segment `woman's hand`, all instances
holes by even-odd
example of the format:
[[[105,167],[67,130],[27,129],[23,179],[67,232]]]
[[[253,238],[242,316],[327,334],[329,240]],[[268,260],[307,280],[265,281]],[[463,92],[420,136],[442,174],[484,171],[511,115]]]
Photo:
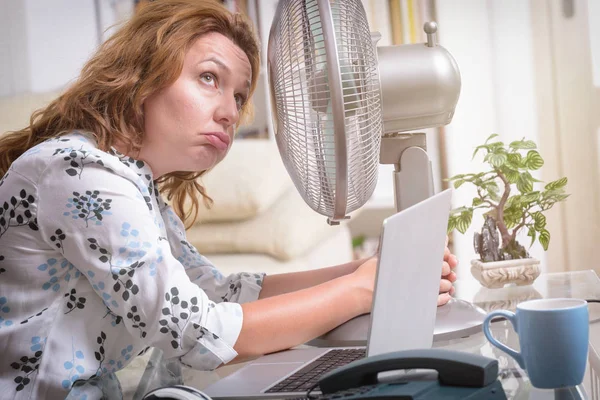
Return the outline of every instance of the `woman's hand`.
[[[375,256],[365,260],[361,265],[360,264],[351,275],[356,283],[358,290],[356,291],[358,295],[359,308],[363,314],[370,312],[373,299],[373,296],[378,258]]]
[[[455,291],[453,284],[457,278],[456,273],[452,270],[458,265],[458,261],[455,255],[451,253],[448,247],[448,237],[446,237],[446,245],[442,267],[442,277],[440,283],[439,293],[438,300],[438,306],[446,304],[451,298]]]

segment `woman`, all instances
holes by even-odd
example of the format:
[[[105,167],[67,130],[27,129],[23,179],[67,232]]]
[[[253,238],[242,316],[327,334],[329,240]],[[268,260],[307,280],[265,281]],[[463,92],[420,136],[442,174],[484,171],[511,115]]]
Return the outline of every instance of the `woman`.
[[[161,0],[146,4],[127,24],[103,44],[83,69],[80,77],[63,95],[32,117],[30,127],[0,137],[0,225],[0,389],[10,398],[63,398],[74,385],[116,372],[149,346],[160,347],[168,358],[176,357],[190,367],[209,370],[232,360],[281,350],[303,343],[370,309],[376,265],[375,258],[315,271],[268,276],[242,273],[224,277],[186,241],[184,223],[193,224],[198,204],[197,194],[209,199],[196,179],[223,159],[230,147],[236,127],[249,111],[248,98],[253,94],[259,71],[259,49],[250,27],[239,15],[232,15],[218,3],[178,0]],[[447,251],[443,267],[438,304],[446,303],[452,294],[456,259]]]

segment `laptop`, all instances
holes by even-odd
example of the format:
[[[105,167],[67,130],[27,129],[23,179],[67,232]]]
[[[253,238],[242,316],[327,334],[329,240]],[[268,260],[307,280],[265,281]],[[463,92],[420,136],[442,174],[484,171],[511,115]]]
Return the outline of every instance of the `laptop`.
[[[432,347],[442,262],[444,253],[446,232],[451,202],[452,189],[448,189],[387,218],[383,224],[368,338],[366,347],[345,347],[341,348],[323,347],[296,348],[266,355],[251,361],[235,372],[202,390],[213,399],[248,399],[291,398],[303,397],[307,391],[315,386],[321,376],[331,370],[366,356],[372,356],[388,352]]]

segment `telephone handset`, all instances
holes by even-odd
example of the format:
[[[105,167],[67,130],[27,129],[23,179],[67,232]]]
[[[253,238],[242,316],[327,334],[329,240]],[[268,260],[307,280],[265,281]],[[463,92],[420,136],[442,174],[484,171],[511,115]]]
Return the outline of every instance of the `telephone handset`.
[[[319,382],[319,387],[322,393],[321,399],[327,399],[334,393],[336,398],[357,398],[381,399],[388,398],[409,399],[432,398],[507,399],[498,379],[498,361],[476,354],[444,349],[421,349],[387,353],[358,360],[330,372],[322,377]],[[424,369],[437,371],[437,379],[410,381],[410,375],[398,382],[378,383],[378,373],[405,369]]]

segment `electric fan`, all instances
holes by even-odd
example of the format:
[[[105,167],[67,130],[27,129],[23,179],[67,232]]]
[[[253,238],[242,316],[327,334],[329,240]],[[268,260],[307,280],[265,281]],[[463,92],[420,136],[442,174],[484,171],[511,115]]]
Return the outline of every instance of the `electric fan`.
[[[395,164],[394,177],[395,204],[398,212],[434,194],[431,164],[426,152],[425,133],[400,133],[400,132],[444,125],[451,121],[460,91],[460,75],[457,64],[449,52],[436,43],[437,24],[431,22],[424,25],[427,43],[375,48],[379,33],[371,34],[364,9],[360,0],[279,0],[271,28],[267,53],[273,124],[277,144],[286,169],[303,199],[313,210],[327,217],[328,224],[337,224],[368,201],[375,189],[379,163]],[[436,330],[446,335],[455,331],[464,336],[466,327],[479,331],[484,313],[473,305],[453,299],[445,314],[450,326]],[[329,338],[366,340],[367,321],[360,317],[333,331]]]
[[[431,167],[425,151],[425,134],[398,134],[404,131],[444,125],[451,121],[460,91],[460,76],[456,62],[443,47],[436,45],[436,24],[428,23],[425,28],[429,38],[426,44],[379,47],[376,52],[375,42],[381,36],[377,33],[371,35],[361,0],[282,0],[278,4],[268,43],[268,64],[273,122],[277,144],[286,168],[303,199],[313,210],[328,217],[328,223],[335,224],[369,200],[376,186],[379,162],[396,165],[395,180],[396,207],[399,211],[433,194]]]

